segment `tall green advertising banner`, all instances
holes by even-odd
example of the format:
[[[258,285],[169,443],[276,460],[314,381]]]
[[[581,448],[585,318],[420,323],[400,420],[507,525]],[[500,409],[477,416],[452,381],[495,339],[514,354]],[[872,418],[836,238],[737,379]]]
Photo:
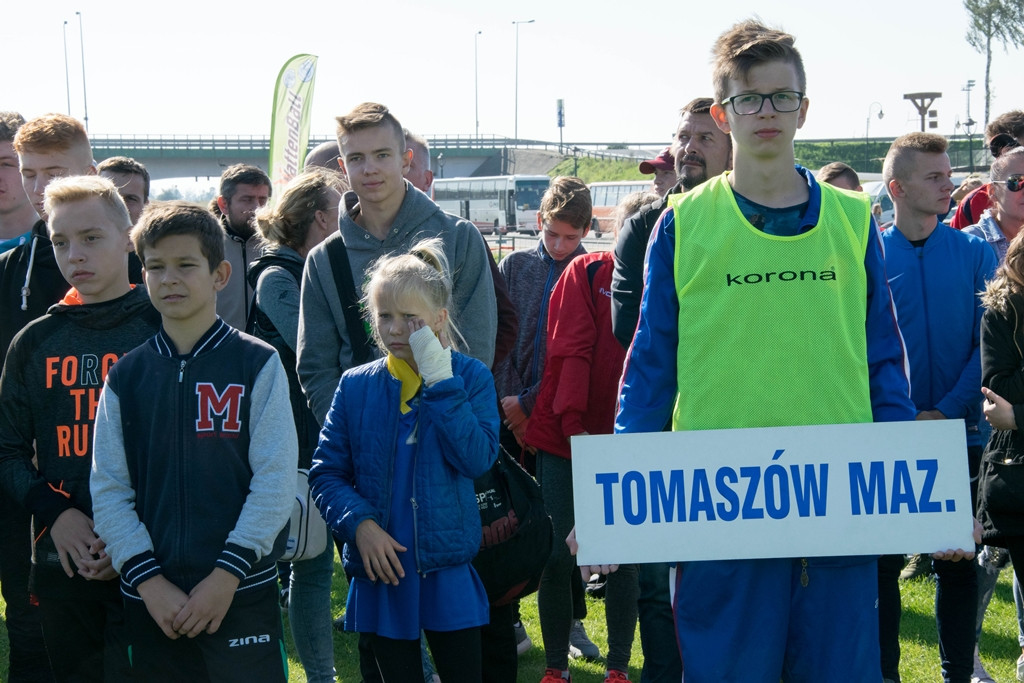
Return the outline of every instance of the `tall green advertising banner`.
[[[274,92],[268,170],[276,197],[288,182],[298,174],[303,164],[308,144],[310,116],[314,87],[317,59],[315,55],[299,54],[288,60],[279,73]]]

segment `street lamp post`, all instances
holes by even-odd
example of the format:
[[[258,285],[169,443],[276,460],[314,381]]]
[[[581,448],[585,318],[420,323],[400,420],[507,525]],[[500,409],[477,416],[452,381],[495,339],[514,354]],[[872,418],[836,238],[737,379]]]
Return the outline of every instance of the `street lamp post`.
[[[71,115],[70,91],[69,78],[69,73],[68,56],[66,32],[68,21],[64,19],[63,26],[63,31],[64,51],[66,84],[67,100],[67,105],[68,115]]]
[[[974,173],[975,169],[973,155],[973,129],[976,123],[971,117],[970,112],[970,99],[971,91],[975,85],[975,81],[972,79],[967,81],[966,86],[961,90],[966,92],[967,119],[963,123],[964,128],[968,138],[968,148],[970,172]]]
[[[88,131],[88,113],[86,87],[86,75],[84,57],[84,34],[82,26],[82,17],[81,12],[75,12],[79,19],[80,33],[80,40],[82,64],[83,90],[84,118],[84,123],[87,133]]]
[[[479,140],[479,110],[478,105],[479,99],[478,76],[478,36],[482,34],[482,30],[478,30],[474,36],[474,74],[475,96],[475,131],[477,139]]]
[[[529,24],[534,23],[534,19],[529,20],[515,21],[512,22],[516,28],[515,70],[515,108],[514,137],[518,142],[518,77],[519,55],[519,24]]]
[[[880,121],[884,116],[884,112],[880,103],[876,102],[872,102],[869,106],[866,122],[865,147],[865,172],[869,171],[869,166],[870,162],[869,157],[869,140],[870,122],[874,107],[878,107],[877,117]]]

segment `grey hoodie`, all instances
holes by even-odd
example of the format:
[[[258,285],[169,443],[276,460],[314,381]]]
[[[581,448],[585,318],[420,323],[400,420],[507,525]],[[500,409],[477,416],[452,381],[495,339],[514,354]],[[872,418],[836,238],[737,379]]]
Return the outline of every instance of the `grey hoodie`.
[[[307,258],[303,278],[297,347],[299,380],[315,416],[323,424],[342,373],[354,364],[342,306],[326,247],[333,240],[344,239],[358,294],[362,295],[365,274],[374,261],[385,255],[404,253],[421,240],[440,236],[452,272],[453,284],[453,320],[467,342],[468,348],[461,350],[490,367],[492,363],[497,325],[496,303],[488,259],[492,257],[484,240],[472,223],[445,213],[424,194],[406,182],[406,194],[385,241],[378,240],[354,221],[350,211],[341,215],[339,231],[312,250]]]

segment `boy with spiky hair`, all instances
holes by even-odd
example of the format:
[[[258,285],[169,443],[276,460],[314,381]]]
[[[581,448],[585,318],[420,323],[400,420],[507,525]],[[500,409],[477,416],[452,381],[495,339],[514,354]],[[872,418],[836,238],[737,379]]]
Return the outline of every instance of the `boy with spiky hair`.
[[[123,642],[121,600],[114,570],[104,548],[104,539],[95,533],[89,486],[93,445],[92,424],[104,377],[116,360],[157,331],[159,321],[142,288],[132,289],[128,276],[130,215],[112,182],[95,176],[76,176],[53,181],[46,187],[44,205],[55,261],[71,289],[46,315],[31,323],[16,336],[6,358],[0,384],[0,479],[5,493],[33,514],[35,540],[32,587],[39,599],[44,635],[54,674],[58,681],[123,680],[127,677],[127,649]]]
[[[793,140],[807,113],[804,67],[791,35],[746,20],[720,35],[713,50],[715,102],[710,111],[720,129],[732,135],[735,170],[708,181],[688,194],[673,196],[655,231],[649,257],[639,325],[626,361],[616,432],[658,432],[669,421],[677,431],[904,420],[914,419],[904,356],[884,272],[879,238],[865,197],[819,184],[807,170],[795,165]],[[876,562],[874,556],[687,562],[678,565],[675,596],[677,634],[687,681],[880,681]],[[824,272],[814,280],[749,284],[735,274],[793,270]]]
[[[31,560],[31,515],[6,496],[0,499],[0,584],[6,608],[4,612],[10,656],[9,680],[16,682],[49,681],[52,676],[42,634],[38,607],[28,590]],[[11,111],[0,111],[0,255],[24,244],[31,240],[33,227],[39,219],[22,186],[18,157],[13,145],[14,136],[25,121],[21,114]],[[0,351],[0,364],[4,355]]]
[[[143,264],[149,296],[163,320],[159,332],[122,358],[108,375],[96,411],[96,454],[90,483],[97,529],[120,576],[134,675],[145,681],[284,681],[286,677],[275,560],[283,549],[283,530],[291,512],[297,460],[297,442],[286,375],[274,348],[231,327],[216,315],[217,293],[225,287],[232,271],[224,256],[224,231],[210,212],[181,201],[148,207],[131,236]]]
[[[39,217],[25,243],[0,255],[0,360],[4,356],[15,334],[31,321],[42,315],[68,291],[68,287],[53,256],[46,228],[47,216],[44,207],[44,190],[53,179],[65,176],[96,174],[90,143],[83,124],[74,118],[60,114],[49,114],[30,120],[19,128],[13,140],[13,148],[17,152],[24,191]]]
[[[982,417],[981,325],[984,308],[978,295],[995,275],[997,256],[983,239],[952,229],[939,221],[954,189],[946,137],[917,131],[895,139],[883,163],[883,180],[895,206],[894,225],[882,233],[887,275],[908,352],[913,400],[919,420],[962,419],[966,428],[967,458],[973,503],[977,497],[977,477],[985,441],[978,427]],[[935,561],[932,565],[936,578],[936,621],[943,678],[947,681],[969,680],[972,674],[979,581],[973,563]],[[897,571],[879,572],[879,612],[883,638],[881,642],[883,673],[888,678],[898,679],[900,602]],[[880,564],[903,560],[899,555],[880,558]]]

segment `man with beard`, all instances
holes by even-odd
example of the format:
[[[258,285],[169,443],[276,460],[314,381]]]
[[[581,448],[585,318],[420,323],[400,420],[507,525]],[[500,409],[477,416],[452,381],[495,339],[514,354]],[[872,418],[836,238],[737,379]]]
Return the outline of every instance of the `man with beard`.
[[[271,183],[267,174],[256,166],[238,164],[228,167],[221,176],[219,196],[211,202],[210,208],[219,219],[225,230],[225,259],[230,262],[232,272],[236,274],[217,296],[217,313],[223,320],[237,329],[245,331],[248,310],[253,293],[245,276],[249,265],[259,254],[259,238],[256,234],[252,219],[256,210],[266,205],[271,194]]]
[[[731,168],[732,146],[730,136],[719,129],[710,114],[713,98],[696,98],[681,109],[679,122],[672,145],[678,182],[659,200],[642,208],[624,223],[614,250],[615,261],[612,282],[612,326],[616,338],[626,349],[630,346],[638,321],[643,284],[644,262],[650,235],[666,207],[668,196],[691,190],[713,177]],[[644,662],[640,683],[659,683],[665,681],[679,681],[682,676],[682,666],[675,636],[675,625],[669,591],[669,563],[639,564],[640,595],[638,602],[638,613]]]
[[[731,168],[731,138],[720,131],[709,113],[714,100],[705,97],[692,100],[680,110],[680,118],[671,148],[673,154],[678,181],[659,201],[646,205],[623,224],[615,249],[615,265],[612,283],[612,322],[615,336],[626,349],[631,343],[638,319],[643,282],[644,260],[651,231],[667,205],[666,197],[693,189],[707,180]]]

